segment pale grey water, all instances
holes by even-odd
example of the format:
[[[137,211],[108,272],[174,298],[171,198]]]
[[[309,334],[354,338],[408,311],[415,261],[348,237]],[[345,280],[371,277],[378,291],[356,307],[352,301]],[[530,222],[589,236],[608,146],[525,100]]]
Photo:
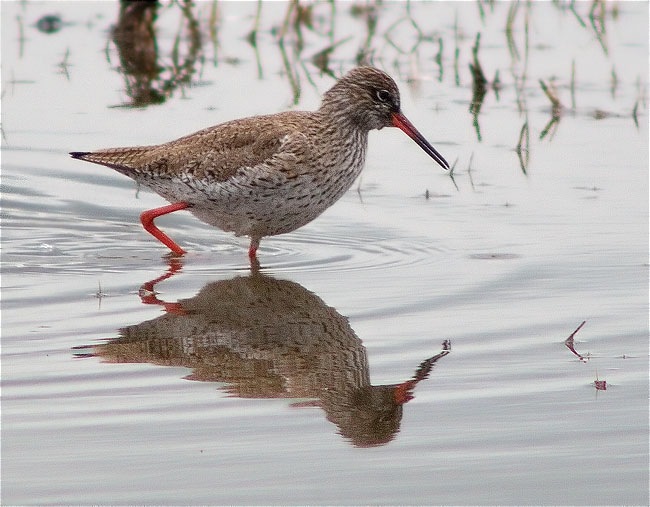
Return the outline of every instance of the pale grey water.
[[[310,57],[329,45],[330,5],[314,7],[312,30],[302,25],[303,53],[295,51],[295,32],[288,28],[285,45],[290,70],[301,84],[297,104],[275,35],[284,20],[287,4],[263,4],[258,37],[259,61],[245,38],[254,23],[256,3],[220,3],[216,46],[208,39],[212,2],[193,7],[203,39],[190,86],[178,87],[163,104],[131,109],[117,50],[110,37],[120,9],[118,3],[2,3],[2,504],[648,504],[648,4],[606,3],[606,32],[600,43],[588,19],[590,4],[576,3],[584,28],[573,13],[544,2],[529,7],[529,61],[524,64],[524,5],[520,6],[513,26],[519,59],[512,59],[504,29],[510,4],[497,4],[480,19],[477,3],[412,3],[411,12],[423,35],[420,45],[403,3],[379,7],[376,33],[369,43],[377,64],[392,74],[401,86],[404,112],[450,162],[457,160],[454,182],[395,128],[373,133],[361,183],[315,222],[294,233],[263,241],[260,253],[263,277],[248,272],[245,240],[215,231],[182,212],[159,221],[165,230],[189,251],[173,276],[157,284],[158,304],[142,304],[138,289],[169,270],[165,249],[140,228],[139,212],[162,204],[162,199],[109,170],[69,159],[67,151],[162,142],[232,118],[293,108],[311,109],[334,80],[315,69]],[[331,54],[331,68],[337,75],[353,66],[355,54],[367,38],[363,16],[351,16],[352,3],[340,3],[334,16],[334,42],[351,37]],[[502,90],[488,90],[479,113],[480,142],[470,113],[472,45],[481,31],[480,63],[490,82],[498,69]],[[157,13],[158,54],[163,76],[171,75],[173,39],[182,25],[179,5],[163,5]],[[565,108],[555,128],[542,137],[552,109],[537,80],[552,81]],[[530,134],[529,162],[524,175],[515,150],[522,126],[527,120]],[[394,386],[414,377],[422,377],[403,406],[395,404]],[[58,14],[64,23],[54,34],[39,32],[36,21],[48,14]],[[458,27],[458,83],[454,71],[455,21]],[[520,109],[514,82],[525,71]],[[190,53],[183,35],[178,58],[182,63]],[[575,356],[564,341],[585,320],[574,338]],[[572,61],[575,65],[574,108],[571,87]],[[607,390],[595,389],[595,380],[606,380]],[[435,62],[443,39],[442,68]]]

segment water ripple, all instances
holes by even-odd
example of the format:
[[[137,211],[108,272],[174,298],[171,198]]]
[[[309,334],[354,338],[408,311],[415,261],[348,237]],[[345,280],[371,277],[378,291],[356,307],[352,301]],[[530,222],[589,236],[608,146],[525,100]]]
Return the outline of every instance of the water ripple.
[[[260,255],[260,261],[265,268],[284,271],[318,270],[323,271],[356,271],[431,265],[442,261],[446,256],[445,251],[426,238],[399,235],[399,231],[393,233],[386,230],[351,226],[348,230],[324,228],[317,230],[313,228],[307,232],[299,232],[285,236],[280,240],[266,243]]]

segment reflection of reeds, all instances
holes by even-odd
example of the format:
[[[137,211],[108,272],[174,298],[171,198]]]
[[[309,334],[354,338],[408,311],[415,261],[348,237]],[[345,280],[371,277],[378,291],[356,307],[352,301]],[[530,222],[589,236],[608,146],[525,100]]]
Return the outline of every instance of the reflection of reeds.
[[[301,4],[299,0],[292,0],[288,5],[282,24],[278,32],[277,42],[281,55],[285,73],[288,79],[292,92],[294,105],[299,104],[301,93],[300,69],[305,77],[312,86],[316,87],[312,77],[312,73],[306,65],[305,60],[302,56],[302,52],[306,44],[303,28],[319,38],[326,38],[326,46],[311,57],[311,63],[322,72],[336,78],[335,72],[330,68],[330,57],[338,47],[343,45],[352,37],[347,37],[337,41],[334,40],[335,32],[334,33],[335,20],[337,12],[336,5],[333,1],[328,2],[330,7],[329,20],[326,30],[320,29],[320,24],[324,24],[323,20],[315,16],[314,11],[316,4]]]
[[[607,44],[605,39],[606,31],[606,8],[604,0],[594,0],[589,13],[589,20],[597,39],[606,55],[608,54]]]
[[[550,132],[552,138],[557,128],[562,113],[563,107],[557,95],[557,91],[552,82],[548,86],[544,81],[540,79],[539,82],[542,89],[551,103],[551,119],[540,134],[540,140],[544,139]]]
[[[639,107],[640,105],[645,108],[647,107],[646,94],[646,87],[641,84],[641,78],[638,76],[636,85],[637,87],[637,97],[634,105],[632,111],[632,117],[636,127],[639,128],[638,113]]]
[[[588,27],[587,26],[583,19],[581,18],[580,14],[576,11],[575,6],[575,1],[571,1],[569,8],[570,12],[574,15],[580,25],[584,28]]]
[[[59,73],[65,76],[68,81],[70,80],[69,69],[68,70],[69,64],[70,49],[66,47],[66,51],[62,60],[58,65],[59,71]]]
[[[456,159],[451,166],[450,171],[449,169],[448,175],[457,191],[459,191],[459,188],[455,180],[455,170],[458,160],[459,159]],[[470,160],[469,165],[471,168],[471,164],[473,157],[473,152],[470,157]],[[468,171],[472,170],[469,167],[468,166]],[[470,178],[471,180],[471,176],[470,174]]]
[[[633,120],[638,130],[639,127],[638,116],[638,107],[639,103],[638,98],[633,108],[632,113]]]
[[[572,59],[571,74],[570,90],[571,98],[572,110],[574,110],[574,112],[576,108],[575,89],[575,58],[573,61]]]
[[[512,7],[509,11],[506,32],[509,50],[511,55],[511,71],[515,85],[516,100],[518,111],[523,114],[527,111],[525,91],[525,86],[527,78],[528,56],[529,56],[528,3],[524,17],[524,54],[521,71],[517,64],[520,59],[519,52],[513,34],[513,26],[518,9]]]
[[[280,50],[285,72],[292,90],[293,100],[294,105],[298,104],[300,99],[301,89],[299,77],[296,69],[295,62],[304,45],[302,37],[301,24],[307,17],[299,11],[300,7],[298,0],[292,0],[288,6],[283,23],[278,36],[278,46]],[[292,47],[294,56],[294,62],[291,61],[287,52],[285,45],[285,41],[290,33],[294,36]]]
[[[337,48],[353,38],[350,36],[331,44],[311,57],[311,62],[322,72],[336,79],[336,76],[330,66],[330,56]]]
[[[177,33],[174,42],[171,55],[173,64],[173,78],[166,86],[173,86],[177,84],[189,84],[195,71],[195,64],[202,46],[202,38],[199,24],[194,14],[191,3],[187,2],[181,4],[181,11],[183,15],[183,19],[186,23],[186,31],[181,29]],[[181,55],[181,47],[187,42],[189,42],[187,55]]]
[[[354,59],[357,65],[367,65],[371,63],[373,54],[372,43],[376,33],[379,15],[378,5],[373,3],[369,3],[365,5],[354,4],[351,8],[350,13],[353,18],[361,19],[365,25],[366,35],[362,44],[359,48]]]
[[[459,37],[458,14],[456,10],[454,21],[454,41],[455,45],[454,54],[454,69],[455,85],[460,87],[459,62],[460,49],[459,42]]]
[[[473,117],[473,124],[475,128],[478,140],[481,141],[480,127],[478,121],[478,117],[482,106],[483,100],[487,92],[487,86],[488,82],[485,76],[478,58],[478,53],[480,42],[480,33],[478,33],[475,40],[475,44],[472,49],[473,63],[469,64],[470,71],[472,76],[473,84],[472,90],[473,90],[472,100],[470,104],[470,112]]]
[[[528,109],[526,103],[526,88],[529,54],[529,19],[530,3],[526,4],[523,20],[524,32],[524,56],[521,71],[518,71],[518,67],[515,63],[519,58],[519,53],[517,49],[513,34],[513,27],[518,10],[519,2],[514,2],[509,10],[507,24],[506,34],[511,55],[512,63],[512,72],[515,84],[516,99],[518,111],[526,117],[520,131],[518,142],[515,150],[517,154],[519,163],[523,174],[527,174],[530,157],[530,136],[528,118]]]
[[[18,29],[18,55],[22,60],[24,49],[24,45],[25,39],[23,22],[22,18],[19,14],[16,18]]]
[[[251,30],[246,38],[246,39],[253,49],[254,51],[258,74],[258,79],[263,79],[263,68],[261,60],[258,46],[257,41],[257,36],[259,31],[262,7],[262,0],[258,0],[257,5],[253,28]]]
[[[176,33],[168,59],[161,57],[159,53],[155,24],[157,17],[158,4],[154,2],[121,2],[118,21],[112,32],[112,41],[117,48],[120,60],[120,71],[124,76],[126,92],[131,99],[129,106],[138,107],[162,103],[176,90],[190,84],[196,69],[202,47],[201,31],[191,3],[180,3],[181,25]],[[107,47],[107,60],[110,61],[110,54]]]
[[[479,142],[486,136],[478,124],[487,93],[493,89],[497,100],[503,100],[512,82],[518,117],[511,122],[520,128],[516,149],[522,171],[526,174],[531,155],[530,130],[537,130],[528,113],[531,97],[539,101],[539,85],[551,104],[551,118],[541,133],[540,139],[551,139],[564,111],[556,89],[546,76],[530,76],[538,46],[535,33],[529,29],[538,4],[528,1],[513,1],[505,6],[497,2],[480,0],[470,7],[454,7],[450,14],[454,19],[444,19],[436,14],[444,11],[438,3],[411,2],[395,3],[366,0],[349,3],[290,0],[279,9],[270,8],[260,0],[248,6],[251,22],[242,34],[255,56],[258,78],[279,74],[290,89],[291,104],[299,104],[305,82],[322,91],[323,84],[315,78],[323,73],[335,79],[352,65],[375,64],[388,70],[398,79],[422,86],[432,77],[442,83],[445,76],[449,78],[446,86],[460,88],[472,82],[469,112]],[[141,106],[161,103],[177,90],[184,91],[192,82],[199,66],[205,63],[203,44],[212,44],[213,53],[208,63],[232,65],[243,58],[230,59],[222,55],[219,44],[224,11],[235,5],[214,0],[208,2],[170,1],[164,12],[176,11],[180,22],[173,38],[173,47],[162,49],[156,45],[156,10],[162,6],[155,2],[120,2],[120,15],[112,34],[115,40],[121,27],[131,29],[141,40],[129,42],[141,53],[128,55],[117,40],[107,42],[107,55],[116,44],[120,58],[119,71],[124,74],[124,87],[131,98],[129,105]],[[566,15],[572,28],[594,34],[604,54],[608,55],[607,26],[618,14],[618,5],[599,0],[585,2],[553,1],[553,8]],[[490,16],[503,16],[504,38],[501,58],[490,59],[491,66],[504,62],[498,69],[487,69],[487,60],[481,58],[481,33],[464,33],[463,28],[467,8],[476,9],[485,27]],[[636,126],[646,105],[645,90],[640,90],[637,100],[618,113],[597,111],[595,118],[631,117]],[[559,83],[570,83],[570,109],[576,112],[579,90],[576,73],[580,60],[572,59],[569,79],[558,78]],[[611,71],[605,67],[601,82],[609,82],[612,98],[620,97],[624,80],[612,63]],[[282,57],[262,61],[260,45],[269,41]],[[28,27],[17,17],[20,56]],[[67,53],[56,70],[65,73],[67,69]],[[152,12],[145,17],[142,12],[146,7]]]
[[[443,38],[439,36],[438,40],[439,48],[437,53],[434,57],[434,61],[438,66],[439,71],[438,74],[438,81],[441,82],[443,81],[444,69],[442,61],[443,49]]]
[[[208,26],[209,28],[209,38],[212,43],[213,51],[213,65],[216,67],[218,63],[218,26],[220,17],[219,14],[218,4],[216,0],[213,0],[211,7]]]
[[[519,137],[518,143],[515,150],[518,156],[520,167],[523,173],[527,175],[527,170],[529,162],[530,137],[529,133],[528,120],[522,126]]]
[[[471,187],[475,192],[475,187],[472,174],[472,165],[474,156],[474,152],[472,152],[468,163],[467,172],[470,182]],[[454,186],[455,184],[457,191],[458,189],[454,180]]]
[[[384,35],[384,37],[389,44],[400,54],[411,54],[415,52],[422,42],[424,38],[423,32],[414,18],[411,11],[411,2],[408,0],[405,4],[405,15],[399,18],[389,26]],[[392,33],[396,28],[398,26],[406,21],[415,31],[416,35],[415,40],[409,49],[403,49],[400,44],[395,42],[392,36]]]
[[[511,57],[513,61],[519,59],[519,55],[514,38],[513,31],[513,27],[519,5],[519,2],[516,1],[511,3],[508,13],[506,23],[506,28],[505,30],[508,47]]]
[[[549,100],[551,101],[554,111],[561,109],[561,104],[557,96],[557,92],[551,81],[551,86],[547,86],[544,81],[540,79],[539,82],[542,89]]]
[[[618,78],[615,69],[613,65],[611,72],[611,82],[610,90],[612,98],[615,98],[616,91],[618,86]]]
[[[477,0],[477,4],[479,11],[479,15],[482,21],[485,21],[486,16],[484,8],[484,4],[490,7],[491,10],[495,9],[494,8],[494,0]]]
[[[608,54],[607,44],[605,39],[606,31],[606,15],[607,13],[605,0],[593,0],[588,14],[589,24],[593,31],[604,53]],[[571,0],[568,9],[574,16],[582,28],[588,28],[587,24],[576,9],[576,5],[583,5],[587,2],[575,2],[575,0]],[[611,15],[616,16],[618,11],[614,7]],[[559,7],[563,8],[562,4],[558,2],[552,2]]]

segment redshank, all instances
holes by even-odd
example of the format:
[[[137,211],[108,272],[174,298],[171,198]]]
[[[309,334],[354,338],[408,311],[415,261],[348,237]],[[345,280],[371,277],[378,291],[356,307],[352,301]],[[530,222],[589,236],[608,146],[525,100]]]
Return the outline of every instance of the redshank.
[[[254,261],[261,238],[291,232],[315,219],[342,196],[351,186],[364,166],[369,131],[392,126],[401,129],[444,169],[450,169],[447,162],[401,112],[399,90],[393,79],[382,71],[372,67],[359,67],[350,71],[325,93],[320,108],[313,112],[292,111],[229,121],[164,144],[140,147],[111,148],[90,152],[71,152],[72,157],[112,168],[156,192],[172,204],[143,212],[140,218],[145,229],[176,254],[186,253],[181,247],[154,225],[154,218],[185,208],[203,222],[240,236],[250,236],[249,258]]]

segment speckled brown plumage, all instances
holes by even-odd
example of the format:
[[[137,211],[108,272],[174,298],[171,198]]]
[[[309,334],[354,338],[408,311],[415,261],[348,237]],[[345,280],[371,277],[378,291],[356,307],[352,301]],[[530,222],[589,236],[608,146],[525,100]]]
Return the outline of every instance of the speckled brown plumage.
[[[351,71],[325,93],[321,107],[315,112],[288,112],[229,121],[164,144],[144,147],[113,148],[89,152],[72,152],[72,157],[112,168],[153,190],[173,204],[143,213],[141,219],[146,229],[176,253],[183,253],[182,249],[153,225],[153,219],[163,214],[186,208],[202,221],[226,231],[251,237],[250,258],[254,258],[261,238],[293,231],[313,220],[343,195],[352,185],[364,166],[369,131],[395,125],[404,131],[444,168],[449,165],[401,113],[399,91],[394,81],[386,73],[371,67],[360,67]]]
[[[228,383],[222,388],[230,396],[250,398],[271,398],[310,399],[309,406],[321,406],[329,420],[337,425],[341,434],[358,446],[373,446],[389,442],[399,431],[404,406],[412,397],[416,384],[426,378],[436,362],[449,353],[449,344],[445,341],[442,352],[423,361],[413,377],[398,384],[371,385],[366,349],[346,319],[317,296],[295,282],[267,277],[258,272],[251,275],[208,283],[193,298],[167,303],[154,298],[147,301],[165,306],[167,312],[153,319],[120,329],[119,336],[93,348],[93,353],[109,362],[132,363],[140,362],[190,368],[189,380]],[[155,294],[155,281],[149,288]]]

